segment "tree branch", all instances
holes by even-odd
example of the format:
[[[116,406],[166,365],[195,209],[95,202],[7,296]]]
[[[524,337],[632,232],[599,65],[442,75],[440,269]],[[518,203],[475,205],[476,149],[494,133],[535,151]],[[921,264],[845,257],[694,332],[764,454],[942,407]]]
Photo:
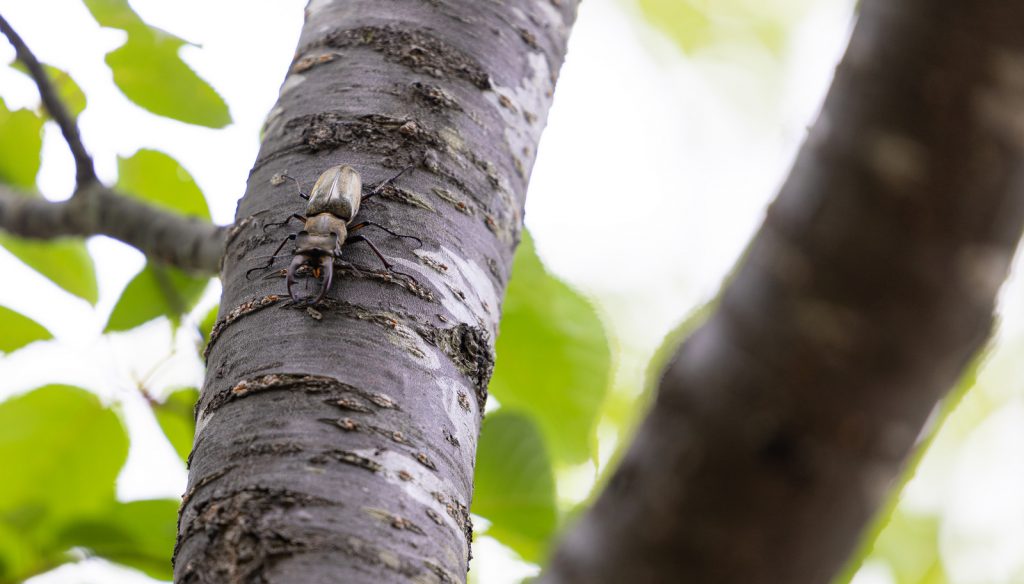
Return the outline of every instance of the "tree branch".
[[[16,236],[34,239],[52,239],[71,236],[107,235],[135,247],[152,259],[190,271],[214,274],[218,272],[229,228],[170,213],[118,193],[96,182],[77,191],[75,196],[64,202],[51,202],[18,192],[0,183],[0,228]]]
[[[82,142],[75,119],[65,107],[42,65],[22,39],[6,20],[0,14],[0,29],[14,47],[18,58],[27,68],[39,91],[42,102],[52,118],[58,125],[73,155],[76,166],[76,182],[79,187],[98,182],[92,159]]]
[[[787,181],[710,321],[685,342],[664,374],[654,406],[601,497],[562,542],[542,582],[686,582],[810,584],[828,582],[841,567],[898,474],[928,416],[990,334],[996,295],[1007,273],[1024,223],[1024,38],[1020,34],[1024,1],[864,0],[854,34],[823,109]]]

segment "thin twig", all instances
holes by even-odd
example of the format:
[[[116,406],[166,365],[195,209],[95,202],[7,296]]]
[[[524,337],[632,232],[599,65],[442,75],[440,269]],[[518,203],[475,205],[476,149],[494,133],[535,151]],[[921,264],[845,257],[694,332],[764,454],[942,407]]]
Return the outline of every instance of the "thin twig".
[[[88,184],[98,182],[92,159],[81,140],[80,134],[75,119],[65,107],[42,65],[22,39],[6,20],[0,14],[0,29],[16,50],[17,58],[25,65],[38,88],[42,102],[50,116],[58,125],[73,154],[76,166],[76,179],[78,190]]]

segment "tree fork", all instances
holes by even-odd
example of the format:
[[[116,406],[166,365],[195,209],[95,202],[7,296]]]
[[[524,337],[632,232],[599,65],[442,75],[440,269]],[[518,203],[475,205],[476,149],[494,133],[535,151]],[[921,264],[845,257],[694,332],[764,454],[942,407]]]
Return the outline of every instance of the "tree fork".
[[[491,368],[501,302],[521,224],[526,185],[577,5],[571,0],[384,2],[315,0],[308,5],[297,54],[264,129],[264,141],[236,216],[237,231],[229,241],[222,271],[224,290],[204,387],[197,408],[197,432],[175,554],[175,582],[464,582],[470,551],[470,507],[475,446]],[[354,166],[371,186],[412,164],[416,167],[363,207],[360,217],[420,237],[425,244],[416,251],[398,237],[377,240],[391,264],[417,278],[415,286],[378,270],[367,250],[347,247],[343,274],[325,301],[306,310],[288,305],[283,279],[243,277],[287,232],[262,227],[302,210],[304,205],[284,173],[308,187],[324,168],[341,162]]]
[[[1024,1],[864,0],[851,41],[824,106],[787,180],[710,320],[684,343],[666,370],[650,412],[605,491],[562,542],[542,582],[551,583],[684,582],[822,584],[833,578],[856,546],[861,533],[894,482],[930,413],[991,334],[996,295],[1008,272],[1024,223],[1024,40],[1017,25],[1024,20]]]

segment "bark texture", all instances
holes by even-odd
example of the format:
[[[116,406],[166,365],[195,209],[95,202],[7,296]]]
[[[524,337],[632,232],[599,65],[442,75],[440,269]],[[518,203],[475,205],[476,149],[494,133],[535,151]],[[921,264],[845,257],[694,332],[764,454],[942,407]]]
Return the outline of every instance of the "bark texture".
[[[839,570],[900,469],[931,411],[991,333],[995,297],[1007,273],[1024,223],[1024,34],[1024,1],[864,0],[851,42],[820,116],[734,280],[724,290],[717,313],[682,346],[664,373],[655,403],[624,460],[598,501],[562,541],[543,583],[663,582],[823,584]]]
[[[308,6],[297,53],[266,126],[264,142],[236,216],[240,227],[225,256],[221,310],[208,347],[208,373],[197,411],[198,425],[175,557],[176,582],[464,582],[472,535],[469,514],[476,440],[494,356],[493,345],[514,247],[519,237],[526,185],[577,5],[572,0],[442,1],[314,0]],[[289,231],[266,225],[303,211],[304,205],[284,171],[307,189],[324,169],[338,163],[352,164],[370,187],[412,164],[414,168],[363,206],[358,217],[424,240],[421,249],[371,226],[359,233],[373,239],[396,269],[414,276],[412,281],[387,273],[363,243],[345,247],[345,262],[327,299],[313,308],[290,306],[282,276],[287,256],[264,278],[245,279],[245,270],[259,265]]]

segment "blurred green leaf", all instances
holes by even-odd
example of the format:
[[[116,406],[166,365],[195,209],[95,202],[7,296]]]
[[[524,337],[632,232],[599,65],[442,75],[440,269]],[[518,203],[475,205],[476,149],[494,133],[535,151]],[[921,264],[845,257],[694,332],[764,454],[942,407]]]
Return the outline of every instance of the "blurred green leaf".
[[[530,417],[521,413],[500,409],[485,418],[481,431],[474,482],[473,512],[491,522],[487,534],[513,549],[525,560],[537,563],[543,561],[550,540],[557,526],[556,493],[553,473],[541,433]]]
[[[147,27],[131,8],[126,0],[82,0],[96,21],[103,27],[118,28],[127,31],[136,31]]]
[[[210,220],[210,213],[208,205],[201,191],[190,174],[173,158],[162,152],[146,149],[141,149],[128,158],[118,157],[118,176],[117,189],[127,195],[138,198],[156,206],[187,216]]]
[[[146,25],[124,0],[84,0],[85,4],[100,25],[123,30],[129,35],[124,45],[107,54],[106,61],[112,71],[115,83],[130,100],[152,113],[184,122],[214,128],[222,128],[232,122],[227,105],[212,87],[195,73],[177,54],[185,41],[160,29]]]
[[[679,0],[639,0],[639,5],[642,12],[652,25],[660,29],[676,42],[683,51],[688,53],[710,44],[713,37],[711,20],[703,3],[698,7],[693,1]]]
[[[219,305],[215,305],[209,310],[200,322],[198,326],[200,334],[202,336],[203,348],[208,343],[212,330],[216,323],[219,311]]]
[[[939,548],[939,518],[934,516],[917,516],[898,511],[892,515],[876,542],[874,551],[870,559],[884,560],[891,568],[897,584],[947,584],[948,580],[942,566]]]
[[[77,117],[86,107],[86,96],[80,87],[67,72],[52,66],[44,64],[44,68],[51,82],[57,91],[58,97],[65,107],[73,117]],[[10,64],[12,68],[29,76],[28,68],[20,61],[17,60]]]
[[[171,560],[177,532],[176,525],[179,502],[175,500],[144,500],[125,503],[115,502],[101,513],[70,525],[61,533],[61,541],[66,547],[76,546],[88,548],[99,556],[140,570],[155,579],[169,580],[173,578]]]
[[[42,130],[44,120],[35,113],[27,109],[9,110],[0,98],[0,181],[24,190],[34,191],[36,178],[41,164]]]
[[[17,533],[43,557],[52,557],[63,550],[56,538],[57,532],[68,522],[96,514],[114,500],[116,478],[127,457],[128,436],[118,416],[110,409],[103,407],[96,396],[80,388],[58,385],[50,385],[0,403],[0,457],[5,467],[4,478],[0,483],[0,524]]]
[[[60,563],[60,559],[52,563],[42,556],[41,551],[35,548],[26,540],[22,534],[0,521],[0,581],[4,584],[23,581],[28,576],[42,572],[56,563]]]
[[[609,385],[610,350],[601,321],[588,301],[560,280],[547,272],[536,253],[530,235],[525,233],[515,257],[496,349],[498,360],[489,389],[504,408],[523,411],[533,416],[541,429],[554,461],[568,463],[579,463],[594,455],[595,430],[596,420]]]
[[[104,332],[128,330],[160,316],[167,316],[176,326],[182,314],[192,310],[209,281],[208,277],[191,276],[173,267],[149,263],[127,286],[116,303]],[[190,174],[173,158],[159,151],[143,149],[127,158],[118,157],[118,190],[156,206],[187,216],[210,220],[210,214],[206,200]]]
[[[0,353],[9,353],[21,348],[35,341],[51,339],[52,335],[46,328],[31,319],[5,307],[0,306],[0,331],[4,331],[0,336]]]
[[[191,310],[198,301],[211,278],[191,276],[173,267],[149,263],[129,282],[117,301],[103,332],[112,332],[129,330],[161,316],[167,316],[176,326],[180,319],[181,315]]]
[[[661,30],[685,53],[692,53],[717,45],[746,45],[765,50],[774,55],[780,55],[792,31],[811,4],[811,0],[767,0],[756,2],[745,0],[637,0],[641,13],[651,25]]]
[[[95,305],[98,300],[98,287],[94,263],[83,241],[69,238],[46,241],[39,241],[17,238],[4,234],[0,234],[0,244],[26,264],[53,282],[66,291]]]
[[[163,402],[153,403],[152,408],[155,416],[162,430],[183,461],[187,461],[192,448],[195,431],[194,406],[199,396],[199,391],[195,388],[184,388],[172,392]]]
[[[0,234],[0,244],[26,264],[46,277],[65,290],[93,304],[98,301],[98,288],[93,261],[82,241],[71,239],[62,239],[50,241],[37,241],[17,238],[6,234]],[[41,163],[41,155],[43,118],[24,108],[11,113],[0,99],[0,181],[30,192],[35,191],[35,179]]]

